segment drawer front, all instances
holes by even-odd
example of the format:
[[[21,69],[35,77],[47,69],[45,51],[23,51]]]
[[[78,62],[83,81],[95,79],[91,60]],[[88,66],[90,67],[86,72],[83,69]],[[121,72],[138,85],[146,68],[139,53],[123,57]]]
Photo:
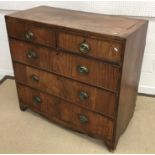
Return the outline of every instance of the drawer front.
[[[117,63],[120,63],[121,61],[122,49],[122,45],[120,42],[114,41],[109,41],[97,39],[90,38],[76,35],[63,32],[60,32],[58,36],[58,47],[61,49],[76,53],[87,56],[90,56],[98,59],[105,60]]]
[[[97,112],[102,113],[111,117],[115,117],[116,98],[115,94],[99,89],[86,85],[76,81],[67,79],[53,74],[47,73],[47,72],[36,69],[23,65],[16,63],[14,63],[15,73],[17,82],[19,82],[48,93],[62,98],[73,103],[77,104],[81,106]]]
[[[13,60],[20,62],[40,68],[49,71],[72,78],[76,80],[100,87],[116,92],[117,90],[120,73],[119,72],[119,67],[106,63],[104,63],[100,61],[93,60],[82,57],[69,54],[62,52],[57,52],[54,50],[42,47],[43,46],[36,46],[32,44],[26,43],[27,42],[12,40],[11,38],[10,44],[12,55]]]
[[[18,86],[17,84],[19,94],[19,98],[21,102],[28,105],[34,109],[34,108],[38,110],[45,115],[50,119],[51,117],[55,117],[74,127],[81,130],[86,133],[89,134],[110,140],[112,139],[113,131],[113,122],[109,119],[107,118],[87,110],[79,107],[73,104],[71,104],[60,99],[56,97],[45,94],[38,91],[18,84]]]
[[[39,26],[37,26],[30,24],[27,21],[23,22],[13,19],[7,19],[6,21],[7,25],[8,35],[11,37],[18,39],[20,39],[35,43],[41,44],[47,46],[55,47],[56,41],[55,37],[55,33],[54,30],[47,28]]]
[[[30,65],[43,69],[49,70],[50,59],[49,58],[51,54],[55,52],[53,52],[49,50],[47,49],[49,48],[45,48],[38,45],[33,45],[35,44],[28,43],[24,41],[19,41],[12,39],[10,39],[10,47],[12,58],[15,62],[16,61],[26,64]]]

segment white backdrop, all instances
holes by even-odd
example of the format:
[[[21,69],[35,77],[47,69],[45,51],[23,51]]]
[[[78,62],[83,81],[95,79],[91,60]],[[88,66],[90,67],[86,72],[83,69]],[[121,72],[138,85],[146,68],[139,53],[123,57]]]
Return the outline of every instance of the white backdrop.
[[[151,1],[144,1],[140,2],[130,1],[49,1],[40,1],[42,2],[37,1],[33,2],[29,1],[25,2],[6,1],[2,2],[1,0],[0,5],[0,74],[4,74],[2,75],[8,74],[12,75],[13,74],[12,69],[10,55],[7,40],[5,25],[4,18],[4,14],[5,14],[11,11],[8,10],[21,10],[41,5],[47,5],[55,7],[68,8],[68,9],[79,10],[83,11],[101,13],[105,14],[120,15],[137,16],[140,18],[144,18],[149,19],[149,25],[145,51],[142,69],[140,83],[139,88],[139,92],[151,94],[155,94],[155,2]]]

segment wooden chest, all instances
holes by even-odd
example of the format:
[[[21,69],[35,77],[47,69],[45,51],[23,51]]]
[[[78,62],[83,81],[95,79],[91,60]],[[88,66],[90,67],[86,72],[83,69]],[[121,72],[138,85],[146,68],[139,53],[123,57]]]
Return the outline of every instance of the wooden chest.
[[[57,123],[66,127],[89,135],[103,140],[110,150],[114,150],[120,136],[124,131],[133,115],[137,93],[143,55],[148,22],[144,20],[131,19],[126,17],[112,16],[60,9],[42,6],[24,11],[20,11],[6,16],[6,22],[14,71],[20,106],[21,110],[25,110],[29,108],[41,114],[53,122]]]

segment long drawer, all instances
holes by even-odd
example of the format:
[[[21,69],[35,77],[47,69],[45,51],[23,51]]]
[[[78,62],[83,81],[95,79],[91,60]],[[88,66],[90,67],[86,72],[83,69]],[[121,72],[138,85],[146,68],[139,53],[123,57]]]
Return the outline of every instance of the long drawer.
[[[89,59],[79,56],[75,56],[75,55],[62,52],[47,48],[41,46],[28,43],[22,41],[18,41],[11,39],[10,44],[12,55],[13,60],[26,64],[30,65],[53,72],[80,81],[93,85],[100,87],[116,92],[118,88],[119,77],[120,75],[119,67],[115,65],[113,65],[99,61],[93,60],[94,59]]]
[[[117,97],[113,93],[100,89],[86,85],[76,81],[72,80],[50,73],[29,67],[18,63],[14,63],[15,74],[17,82],[19,82],[27,85],[31,87],[35,88],[62,98],[71,102],[87,108],[97,112],[102,113],[108,116],[113,117],[115,116],[116,101]]]
[[[39,111],[49,118],[49,119],[55,117],[74,127],[75,128],[79,129],[88,134],[102,138],[107,138],[105,139],[111,140],[113,135],[113,122],[109,119],[105,117],[87,110],[79,107],[73,104],[71,104],[60,99],[56,97],[42,93],[39,91],[17,84],[20,102],[21,102],[27,105],[31,108]]]

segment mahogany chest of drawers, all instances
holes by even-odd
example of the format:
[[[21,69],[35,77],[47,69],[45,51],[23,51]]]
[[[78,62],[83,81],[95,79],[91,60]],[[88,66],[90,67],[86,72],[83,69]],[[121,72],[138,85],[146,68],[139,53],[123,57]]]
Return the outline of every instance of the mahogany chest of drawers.
[[[66,127],[89,135],[103,140],[110,150],[114,150],[119,138],[126,128],[133,114],[134,110],[141,67],[144,50],[148,22],[144,20],[132,19],[126,17],[112,16],[61,9],[43,6],[24,11],[20,11],[6,16],[6,22],[14,71],[20,106],[21,110],[25,110],[29,108],[41,114],[53,122],[57,123]]]

